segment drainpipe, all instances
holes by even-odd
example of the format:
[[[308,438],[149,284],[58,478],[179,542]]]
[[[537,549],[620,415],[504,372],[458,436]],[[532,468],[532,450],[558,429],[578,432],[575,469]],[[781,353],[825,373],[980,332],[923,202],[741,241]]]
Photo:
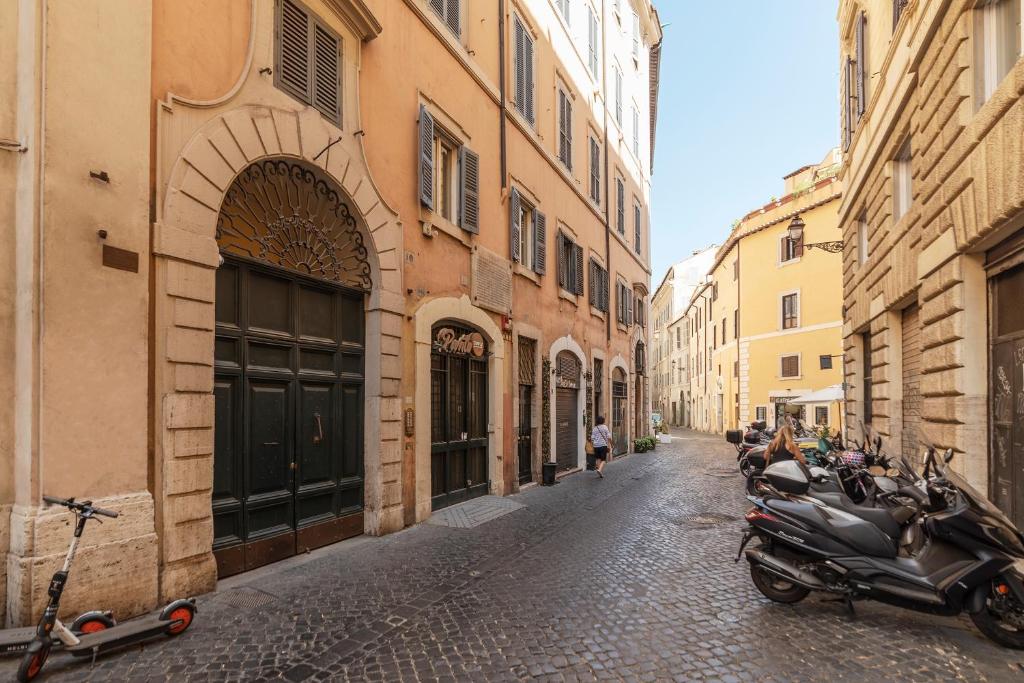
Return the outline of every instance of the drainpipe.
[[[602,34],[601,38],[602,58],[603,125],[604,131],[603,151],[604,155],[604,189],[605,199],[604,216],[606,265],[609,277],[609,304],[606,313],[606,332],[607,344],[610,345],[612,336],[612,329],[610,295],[611,290],[610,285],[612,271],[610,257],[610,189],[611,182],[609,159],[609,133],[607,83],[607,41],[605,37],[607,22],[607,0],[602,0],[601,7],[601,18]]]
[[[742,315],[741,308],[741,303],[742,299],[741,294],[741,239],[737,239],[736,245],[737,251],[736,268],[737,290],[737,303],[734,335],[737,345],[737,365],[738,369],[736,380],[738,384],[737,389],[738,393],[742,382],[742,365],[740,361],[741,346],[740,345],[740,320]],[[739,412],[736,414],[737,428],[742,428]],[[739,411],[739,405],[736,409]]]
[[[500,160],[501,190],[506,190],[508,186],[507,171],[507,124],[506,119],[507,115],[505,33],[505,0],[498,0],[499,65],[500,115]]]

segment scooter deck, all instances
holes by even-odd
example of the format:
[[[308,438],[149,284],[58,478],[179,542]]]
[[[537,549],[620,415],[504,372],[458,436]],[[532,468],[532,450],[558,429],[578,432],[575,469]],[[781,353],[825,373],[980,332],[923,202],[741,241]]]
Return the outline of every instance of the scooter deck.
[[[0,656],[8,656],[23,653],[34,638],[37,628],[36,626],[24,627],[0,630]]]
[[[118,624],[118,625],[94,633],[81,636],[79,644],[66,649],[70,653],[75,656],[89,656],[96,652],[104,652],[139,642],[161,634],[178,622],[174,620],[161,619],[159,614],[154,614]]]

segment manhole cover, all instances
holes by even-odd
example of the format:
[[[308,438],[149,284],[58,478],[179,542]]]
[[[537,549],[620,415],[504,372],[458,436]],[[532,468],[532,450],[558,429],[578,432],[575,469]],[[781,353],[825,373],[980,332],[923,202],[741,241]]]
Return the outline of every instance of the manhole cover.
[[[684,517],[679,520],[679,524],[688,524],[700,526],[711,526],[734,521],[735,517],[713,513],[703,513]]]
[[[242,609],[252,609],[269,605],[277,599],[275,596],[257,589],[246,587],[242,587],[229,590],[217,599],[220,603]]]

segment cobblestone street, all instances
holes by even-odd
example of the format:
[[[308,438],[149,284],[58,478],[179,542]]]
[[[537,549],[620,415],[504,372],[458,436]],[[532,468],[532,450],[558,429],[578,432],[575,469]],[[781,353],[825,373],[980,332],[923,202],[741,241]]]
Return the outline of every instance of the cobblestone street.
[[[746,507],[730,448],[721,438],[679,432],[671,445],[659,445],[655,453],[628,456],[609,465],[604,481],[587,472],[570,476],[551,488],[534,487],[510,499],[525,506],[471,529],[424,524],[384,538],[362,538],[224,582],[216,593],[200,597],[196,624],[179,639],[163,639],[88,663],[59,653],[52,656],[42,680],[485,680],[542,680],[901,681],[1024,681],[1024,655],[992,646],[964,620],[934,618],[862,602],[852,620],[841,605],[812,597],[795,607],[776,606],[760,596],[750,582],[746,562],[733,563]],[[2,674],[12,677],[17,662],[7,661]]]

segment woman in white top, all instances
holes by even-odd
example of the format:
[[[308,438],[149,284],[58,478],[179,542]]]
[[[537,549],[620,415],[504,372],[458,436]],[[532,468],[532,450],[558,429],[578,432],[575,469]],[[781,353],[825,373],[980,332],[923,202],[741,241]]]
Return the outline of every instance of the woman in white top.
[[[596,419],[596,423],[592,431],[591,438],[594,448],[594,456],[597,462],[596,471],[599,476],[603,478],[603,469],[609,454],[612,437],[609,429],[605,423],[605,418],[599,415]]]

